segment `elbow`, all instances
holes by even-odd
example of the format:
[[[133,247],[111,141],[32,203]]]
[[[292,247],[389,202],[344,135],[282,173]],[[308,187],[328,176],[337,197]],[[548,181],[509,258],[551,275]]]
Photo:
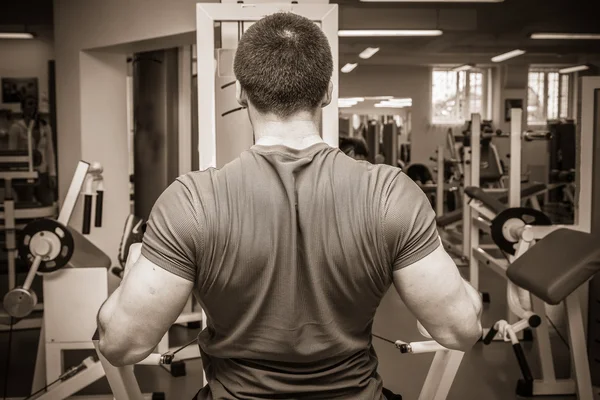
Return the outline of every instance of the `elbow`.
[[[107,344],[105,341],[101,340],[98,343],[98,349],[104,358],[114,367],[122,367],[136,364],[145,359],[153,350],[145,351],[136,350],[131,347],[120,345]]]
[[[131,357],[125,349],[109,344],[104,340],[101,339],[98,344],[98,350],[102,355],[112,366],[117,367],[122,367],[128,365],[135,364],[136,361],[131,362]]]
[[[98,350],[109,363],[115,367],[123,367],[129,365],[133,365],[145,359],[152,351],[152,349],[148,350],[140,350],[134,344],[118,343],[113,343],[108,341],[104,338],[101,338],[98,343]]]
[[[436,339],[437,342],[448,349],[466,352],[470,350],[482,337],[482,333],[483,333],[481,324],[479,320],[478,320],[473,323],[466,326],[464,325],[451,332]]]

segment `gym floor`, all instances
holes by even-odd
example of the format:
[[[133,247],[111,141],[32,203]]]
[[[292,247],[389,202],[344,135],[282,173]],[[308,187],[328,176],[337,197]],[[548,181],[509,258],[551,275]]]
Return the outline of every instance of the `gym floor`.
[[[488,346],[478,343],[464,358],[455,381],[447,400],[503,400],[516,399],[515,386],[520,375],[512,349],[508,343],[495,342]],[[375,337],[374,341],[380,362],[379,371],[387,388],[403,396],[404,400],[416,400],[433,355],[402,355],[392,345]],[[143,392],[164,392],[167,399],[176,400],[189,399],[199,390],[202,368],[200,360],[188,360],[186,364],[187,376],[175,378],[159,367],[147,366],[136,367],[136,374]],[[29,394],[33,375],[39,330],[14,331],[12,342],[8,397],[23,398]],[[381,304],[376,317],[373,330],[375,334],[393,340],[401,339],[406,341],[422,339],[416,328],[416,321],[404,306],[392,287]],[[486,305],[483,321],[484,327],[488,327],[497,319],[505,318],[505,285],[501,278],[482,268],[481,273],[481,288],[491,295],[491,303]],[[552,341],[556,359],[555,366],[560,377],[566,377],[569,371],[569,356],[565,345],[555,333]],[[199,331],[177,326],[172,329],[171,346],[183,345]],[[0,332],[0,395],[4,391],[3,382],[6,366],[8,332]],[[78,394],[92,398],[109,393],[107,381],[104,377]],[[533,342],[524,342],[524,347],[534,375],[539,371]],[[89,354],[84,352],[65,353],[65,365],[69,367],[78,363]],[[548,396],[549,400],[575,399],[575,396]],[[6,276],[1,276],[0,284],[4,288]],[[600,399],[600,393],[596,393],[596,399]]]

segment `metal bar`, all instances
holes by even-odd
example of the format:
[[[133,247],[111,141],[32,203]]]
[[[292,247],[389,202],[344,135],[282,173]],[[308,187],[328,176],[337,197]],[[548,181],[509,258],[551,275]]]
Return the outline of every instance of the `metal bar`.
[[[495,258],[481,248],[473,249],[473,258],[474,258],[483,263],[493,271],[502,277],[506,279],[506,271],[509,265],[509,263],[504,260]]]
[[[13,180],[20,179],[37,179],[39,175],[37,171],[1,171],[0,174],[0,179],[6,180],[7,179]]]
[[[540,240],[549,234],[556,230],[565,228],[567,229],[578,230],[579,226],[577,225],[550,225],[548,226],[531,226],[530,229],[533,234],[535,240]]]
[[[178,49],[178,66],[179,70],[178,77],[178,90],[179,94],[178,109],[178,144],[179,150],[178,154],[179,162],[179,175],[187,173],[192,170],[192,154],[190,150],[192,146],[192,112],[191,108],[192,88],[192,53],[191,46],[183,46]]]
[[[44,325],[42,324],[39,336],[38,343],[38,347],[36,356],[36,360],[33,379],[32,384],[32,388],[31,393],[34,393],[41,389],[45,387],[46,381],[46,356],[45,352],[46,348],[46,342]]]
[[[554,365],[548,325],[546,315],[545,303],[540,299],[533,295],[531,296],[533,312],[540,316],[542,322],[536,329],[536,338],[535,342],[538,350],[537,352],[540,360],[540,364],[542,375],[542,381],[547,382],[556,382],[556,377]]]
[[[444,209],[444,150],[444,146],[439,145],[437,149],[437,172],[436,203],[436,215],[439,216],[443,215]]]
[[[321,8],[328,7],[328,9],[320,19],[321,23],[321,28],[328,39],[333,58],[333,71],[332,75],[333,89],[331,97],[331,103],[322,110],[322,138],[329,146],[337,148],[339,145],[339,116],[338,109],[339,87],[339,52],[338,29],[339,24],[338,15],[339,12],[337,4],[320,5]],[[302,8],[295,7],[294,12],[302,11]],[[395,166],[396,160],[392,160]],[[323,12],[317,12],[318,15]]]
[[[470,205],[477,213],[482,215],[491,221],[492,220],[497,216],[497,214],[488,208],[485,204],[478,200],[474,199],[472,199],[470,203]]]
[[[465,353],[458,351],[446,350],[437,351],[430,367],[421,391],[417,400],[445,400],[453,383],[463,357]]]
[[[568,328],[572,365],[577,385],[577,394],[579,400],[594,400],[590,370],[587,352],[586,339],[584,332],[584,324],[581,305],[578,292],[576,291],[567,297],[565,301],[567,310]]]
[[[29,161],[29,157],[27,156],[0,156],[0,164],[24,163],[28,163]]]
[[[470,237],[471,230],[469,229],[471,218],[471,208],[469,204],[470,198],[463,192],[462,196],[463,202],[463,217],[462,221],[463,243],[463,255],[468,259],[471,257],[470,252],[471,252]],[[464,187],[470,186],[471,182],[471,147],[464,147]]]
[[[560,379],[551,382],[547,382],[540,380],[534,380],[533,385],[533,396],[542,396],[551,395],[555,396],[566,395],[572,395],[576,394],[576,386],[575,382],[571,379]]]
[[[483,188],[482,190],[486,193],[498,194],[501,193],[505,193],[509,190],[506,188]]]
[[[481,118],[480,114],[474,113],[471,118],[471,165],[472,165],[470,186],[480,187],[480,178],[481,156]]]
[[[579,139],[577,145],[577,169],[576,174],[577,180],[575,199],[577,200],[575,204],[575,223],[580,231],[591,233],[592,216],[592,196],[594,185],[593,169],[595,164],[594,161],[594,151],[597,146],[594,142],[594,137],[597,123],[596,106],[596,93],[600,87],[600,77],[590,77],[581,77],[581,125],[578,130],[579,134]],[[575,87],[579,87],[576,83]]]
[[[9,291],[15,288],[16,284],[16,243],[15,220],[15,215],[14,200],[10,199],[4,201],[5,246],[7,250],[8,272],[8,289]]]
[[[478,218],[472,220],[472,224],[478,228],[479,229],[487,233],[490,233],[490,229],[491,223],[486,220],[480,217],[476,217]]]
[[[141,400],[144,398],[134,374],[133,365],[118,368],[111,365],[101,353],[98,348],[98,341],[94,340],[94,345],[110,386],[115,400]]]
[[[50,390],[39,397],[35,400],[56,400],[65,399],[78,392],[83,388],[88,386],[105,375],[100,361],[95,363],[88,365],[86,369],[78,373],[72,377],[50,388]],[[132,397],[131,400],[135,400]]]
[[[521,148],[522,110],[520,109],[511,109],[511,122],[510,145],[510,169],[509,174],[510,178],[509,183],[509,207],[520,207],[521,201],[520,195],[521,175]]]
[[[449,350],[440,344],[432,340],[428,341],[420,341],[408,343],[411,349],[410,354],[417,354],[444,351]]]
[[[33,130],[35,124],[35,120],[31,120],[29,124],[27,132],[28,146],[28,168],[29,172],[33,172],[34,171],[33,162],[33,142],[32,138]]]
[[[471,123],[471,186],[480,186],[481,147],[480,143],[481,139],[481,118],[479,114],[472,114]],[[476,209],[471,208],[469,224],[462,227],[464,229],[470,230],[470,249],[468,253],[472,253],[474,248],[475,249],[479,247],[479,228],[473,224],[472,220],[477,218],[479,214]],[[479,269],[478,260],[470,254],[469,255],[469,260],[470,264],[469,273],[469,282],[477,289],[479,289]]]

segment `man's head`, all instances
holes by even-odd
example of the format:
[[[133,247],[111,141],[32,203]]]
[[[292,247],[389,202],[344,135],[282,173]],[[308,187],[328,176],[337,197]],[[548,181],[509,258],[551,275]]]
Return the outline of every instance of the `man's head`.
[[[253,109],[260,114],[273,116],[284,121],[299,113],[308,112],[313,114],[320,108],[328,105],[331,99],[333,62],[330,46],[324,33],[315,23],[304,17],[291,13],[277,13],[268,16],[253,24],[244,34],[239,42],[234,62],[234,72],[237,79],[237,97],[240,104],[249,108],[252,116]]]
[[[21,103],[21,107],[23,115],[26,118],[35,118],[37,114],[38,108],[37,100],[35,97],[31,96],[26,96],[22,99]]]

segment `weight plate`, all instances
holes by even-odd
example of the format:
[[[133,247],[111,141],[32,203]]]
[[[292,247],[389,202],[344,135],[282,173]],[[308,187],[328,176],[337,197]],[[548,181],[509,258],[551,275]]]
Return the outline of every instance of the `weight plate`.
[[[72,235],[68,229],[56,220],[48,219],[37,219],[26,225],[22,232],[22,239],[19,244],[19,256],[31,265],[35,257],[30,246],[33,236],[51,235],[52,240],[49,242],[59,243],[59,249],[54,249],[50,253],[52,257],[45,256],[42,260],[38,272],[43,273],[53,272],[63,267],[68,263],[72,256],[74,251],[74,240]]]
[[[19,287],[17,287],[7,293],[3,300],[4,309],[11,317],[18,318],[24,318],[32,312],[37,303],[37,295],[30,289],[26,289]]]
[[[516,250],[514,245],[518,242],[512,242],[505,237],[503,230],[504,225],[508,220],[517,219],[523,221],[525,225],[538,226],[543,226],[552,225],[550,218],[542,212],[531,208],[521,207],[514,208],[509,208],[501,212],[492,220],[491,227],[491,236],[495,244],[503,251],[511,255],[515,254]]]

